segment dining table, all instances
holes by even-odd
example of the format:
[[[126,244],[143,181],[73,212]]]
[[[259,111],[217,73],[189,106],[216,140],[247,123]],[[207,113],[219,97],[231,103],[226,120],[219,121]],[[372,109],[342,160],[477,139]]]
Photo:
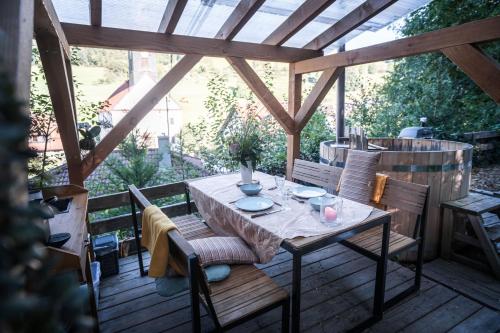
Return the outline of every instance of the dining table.
[[[242,175],[236,173],[212,176],[186,181],[187,189],[204,221],[220,236],[237,236],[243,239],[254,252],[261,263],[268,263],[278,252],[281,247],[292,254],[293,262],[291,300],[292,332],[300,332],[300,317],[302,257],[332,244],[340,242],[369,229],[382,226],[381,251],[380,256],[377,260],[373,309],[372,316],[357,326],[358,330],[364,328],[383,318],[383,314],[391,216],[389,212],[364,204],[343,198],[341,218],[342,223],[336,226],[326,225],[320,222],[320,214],[309,205],[307,201],[282,195],[283,191],[277,188],[274,176],[261,172],[254,172],[253,179],[262,185],[262,190],[258,195],[272,200],[273,205],[264,212],[269,214],[257,214],[239,209],[236,204],[238,200],[247,197],[238,188]],[[303,185],[286,180],[284,184],[285,189],[293,190]],[[364,254],[373,258],[369,253]]]

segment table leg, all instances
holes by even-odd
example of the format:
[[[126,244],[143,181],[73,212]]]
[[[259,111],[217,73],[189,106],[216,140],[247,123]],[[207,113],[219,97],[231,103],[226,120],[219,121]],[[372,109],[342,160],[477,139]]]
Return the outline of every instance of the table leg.
[[[385,293],[385,287],[387,268],[388,250],[390,231],[390,218],[388,222],[384,223],[383,228],[382,244],[380,258],[377,263],[376,280],[374,298],[374,302],[373,313],[374,317],[378,320],[382,319],[384,309]]]
[[[301,287],[301,254],[293,254],[293,265],[292,288],[292,332],[296,333],[300,332],[300,309]]]

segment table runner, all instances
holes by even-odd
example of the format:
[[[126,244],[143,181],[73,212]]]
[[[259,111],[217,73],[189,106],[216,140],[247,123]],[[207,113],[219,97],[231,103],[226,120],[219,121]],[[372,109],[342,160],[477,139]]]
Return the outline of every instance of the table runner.
[[[239,210],[232,202],[245,196],[235,184],[242,179],[239,173],[204,178],[188,182],[191,195],[201,215],[214,232],[220,235],[240,237],[251,247],[258,257],[261,263],[268,263],[277,252],[283,239],[289,239],[297,237],[307,237],[339,232],[348,227],[363,221],[371,214],[373,208],[347,199],[343,199],[343,225],[336,227],[327,227],[319,222],[319,213],[313,210],[307,202],[302,203],[289,199],[290,210],[283,211],[265,216],[254,218],[249,217],[252,213]],[[274,177],[257,171],[253,177],[263,185],[263,189],[260,195],[269,197],[275,201],[282,204],[282,199],[278,190],[268,190],[275,185]],[[301,186],[287,181],[286,186]],[[270,210],[280,209],[282,207],[275,205]]]

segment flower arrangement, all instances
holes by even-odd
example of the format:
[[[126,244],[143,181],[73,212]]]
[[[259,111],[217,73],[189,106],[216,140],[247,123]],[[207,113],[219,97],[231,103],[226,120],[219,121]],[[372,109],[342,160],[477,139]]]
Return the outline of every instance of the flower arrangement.
[[[229,153],[233,160],[240,163],[244,166],[254,170],[260,161],[262,150],[262,141],[259,134],[259,123],[257,117],[249,116],[242,121],[241,125],[230,137],[228,141],[229,143]]]

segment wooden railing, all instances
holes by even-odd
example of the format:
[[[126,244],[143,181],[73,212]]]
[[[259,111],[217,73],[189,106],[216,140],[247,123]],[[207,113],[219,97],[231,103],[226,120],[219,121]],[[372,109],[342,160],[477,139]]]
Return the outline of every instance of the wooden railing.
[[[160,207],[164,213],[170,217],[184,215],[196,209],[194,204],[190,199],[184,182],[179,182],[168,184],[139,189],[149,200],[171,197],[177,195],[185,195],[185,202],[168,205]],[[132,227],[132,217],[131,212],[117,216],[91,221],[89,228],[90,235],[96,235],[121,229]],[[108,209],[121,207],[130,205],[129,191],[117,193],[90,198],[88,202],[88,212],[93,213]],[[137,217],[140,219],[140,212]]]

